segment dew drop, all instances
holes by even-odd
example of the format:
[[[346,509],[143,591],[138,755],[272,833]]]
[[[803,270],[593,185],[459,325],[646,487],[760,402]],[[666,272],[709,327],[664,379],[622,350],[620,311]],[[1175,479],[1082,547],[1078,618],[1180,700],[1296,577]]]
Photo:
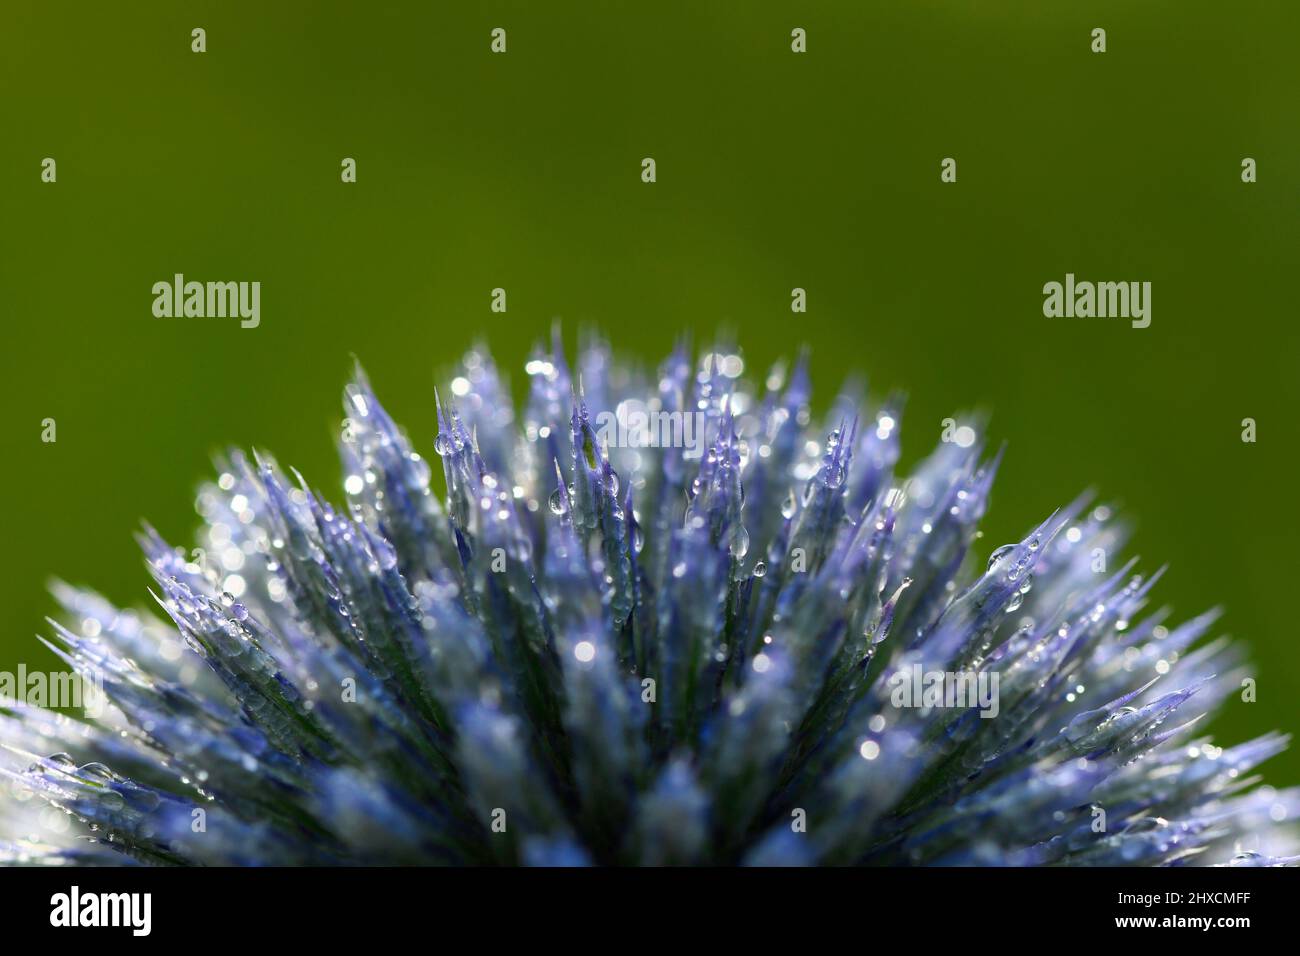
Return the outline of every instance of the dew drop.
[[[793,517],[797,508],[797,503],[795,494],[792,488],[781,504],[781,513],[784,518],[789,519]]]
[[[730,553],[737,559],[743,559],[749,550],[750,540],[747,530],[742,526],[738,526],[733,532],[731,536]]]
[[[1008,544],[995,549],[990,556],[987,567],[990,572],[1000,560],[1014,550],[1018,546],[1014,544]]]
[[[120,781],[123,779],[104,764],[99,762],[89,762],[78,769],[85,775],[100,780],[108,782],[115,782]]]

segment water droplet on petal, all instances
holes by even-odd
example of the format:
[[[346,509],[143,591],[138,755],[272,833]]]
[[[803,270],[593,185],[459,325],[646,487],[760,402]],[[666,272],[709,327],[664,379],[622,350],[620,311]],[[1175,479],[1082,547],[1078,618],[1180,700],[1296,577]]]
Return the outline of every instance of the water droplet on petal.
[[[557,516],[564,515],[568,509],[566,496],[562,490],[557,488],[550,496],[548,500],[548,504],[551,512]]]
[[[987,570],[991,571],[1000,560],[1016,549],[1017,545],[1013,544],[1008,544],[995,549],[990,556],[987,566]]]
[[[797,503],[795,494],[792,488],[781,505],[781,512],[784,518],[789,519],[793,517],[797,508]]]
[[[85,775],[100,780],[108,782],[117,782],[123,779],[104,764],[99,762],[89,762],[78,769]]]
[[[738,526],[732,533],[731,537],[730,552],[736,559],[740,559],[744,558],[748,551],[750,542],[749,535],[746,529],[742,526]]]

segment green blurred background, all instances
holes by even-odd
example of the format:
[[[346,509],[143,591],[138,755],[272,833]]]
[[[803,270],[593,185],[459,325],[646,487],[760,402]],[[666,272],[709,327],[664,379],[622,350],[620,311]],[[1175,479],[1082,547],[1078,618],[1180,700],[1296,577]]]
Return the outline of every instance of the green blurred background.
[[[54,607],[44,584],[55,573],[128,604],[146,600],[147,575],[130,535],[146,517],[177,545],[191,542],[194,488],[225,444],[265,447],[340,498],[332,438],[352,352],[364,362],[384,402],[428,455],[434,432],[433,386],[468,345],[485,338],[519,387],[526,350],[559,316],[570,344],[586,324],[606,331],[623,350],[654,361],[682,330],[735,329],[752,372],[807,343],[823,408],[846,372],[864,371],[874,392],[906,388],[905,466],[936,442],[943,416],[976,406],[992,411],[991,439],[1009,444],[983,543],[1009,541],[1089,485],[1125,507],[1145,569],[1172,563],[1156,594],[1183,618],[1222,602],[1225,629],[1249,642],[1258,668],[1258,703],[1233,703],[1214,726],[1223,742],[1297,723],[1294,582],[1297,379],[1296,270],[1300,141],[1296,119],[1300,6],[1290,0],[1095,2],[533,2],[48,4],[7,0],[0,12],[0,301],[5,409],[2,669],[53,664],[33,639]],[[178,271],[194,279],[262,281],[262,326],[242,331],[235,320],[154,319],[151,286]],[[1152,325],[1142,331],[1121,320],[1043,318],[1041,286],[1069,271],[1083,279],[1152,281]],[[1274,782],[1300,781],[1295,751],[1271,766]],[[508,54],[489,53],[491,28],[508,30]],[[958,159],[958,183],[940,184],[940,159]],[[793,286],[808,289],[808,314],[790,314]],[[358,183],[339,183],[342,157],[357,158]],[[507,289],[509,313],[489,312],[489,291]],[[1090,30],[1108,29],[1108,53],[1090,53]],[[1244,156],[1259,161],[1258,184],[1239,181]],[[57,159],[58,183],[40,183],[40,161]],[[639,181],[644,156],[657,159],[658,183]],[[807,30],[808,54],[790,52],[793,27]],[[1240,441],[1242,418],[1258,420],[1258,443]],[[206,28],[208,52],[191,53],[191,28]],[[58,443],[39,441],[43,418],[57,419]]]

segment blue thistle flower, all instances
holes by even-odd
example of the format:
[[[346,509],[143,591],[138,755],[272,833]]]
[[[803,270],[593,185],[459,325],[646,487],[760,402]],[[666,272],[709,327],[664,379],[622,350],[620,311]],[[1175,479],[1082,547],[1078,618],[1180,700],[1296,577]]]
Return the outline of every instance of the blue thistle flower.
[[[1155,576],[1102,572],[1096,556],[1117,554],[1126,534],[1107,509],[1080,498],[990,555],[977,532],[998,466],[968,425],[903,479],[897,478],[899,399],[870,409],[853,388],[838,397],[826,424],[814,423],[806,362],[772,372],[758,391],[743,381],[740,356],[716,351],[697,363],[679,346],[651,381],[593,342],[571,372],[557,342],[530,358],[522,422],[490,357],[471,352],[451,394],[436,396],[445,501],[434,497],[430,466],[387,415],[360,369],[344,394],[345,509],[337,509],[266,456],[231,452],[198,498],[203,553],[174,549],[148,528],[140,536],[163,615],[118,609],[91,592],[55,585],[66,616],[49,645],[72,668],[101,682],[110,707],[94,718],[39,710],[0,714],[5,794],[0,807],[0,861],[249,864],[1129,864],[1294,863],[1300,792],[1259,785],[1253,769],[1286,746],[1280,734],[1221,749],[1194,726],[1240,687],[1241,650],[1225,641],[1202,643],[1215,614],[1167,627],[1165,611],[1145,613]]]

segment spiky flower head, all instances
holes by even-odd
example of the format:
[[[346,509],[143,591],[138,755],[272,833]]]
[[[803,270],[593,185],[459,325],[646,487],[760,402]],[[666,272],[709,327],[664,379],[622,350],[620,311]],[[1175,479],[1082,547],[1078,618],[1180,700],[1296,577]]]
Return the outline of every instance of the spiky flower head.
[[[110,705],[94,716],[28,709],[0,715],[7,787],[0,813],[0,860],[234,864],[482,863],[773,864],[1128,864],[1289,862],[1300,794],[1258,785],[1252,769],[1285,745],[1277,734],[1225,749],[1198,733],[1196,721],[1240,689],[1240,650],[1224,640],[1203,644],[1213,613],[1175,626],[1146,609],[1153,582],[1116,558],[1125,536],[1106,508],[1080,498],[1032,528],[1023,540],[993,549],[978,534],[996,469],[972,424],[952,429],[906,480],[897,476],[899,401],[872,408],[851,388],[816,422],[804,362],[750,387],[739,356],[724,348],[695,361],[680,347],[650,380],[595,342],[569,368],[557,342],[527,362],[528,395],[521,420],[489,356],[475,351],[438,402],[437,452],[446,500],[431,490],[431,466],[391,421],[360,371],[346,391],[341,451],[347,507],[337,508],[264,455],[229,454],[196,503],[204,522],[198,549],[172,548],[151,530],[140,536],[164,616],[115,608],[94,593],[56,585],[66,616],[50,645],[76,671],[100,684]]]

